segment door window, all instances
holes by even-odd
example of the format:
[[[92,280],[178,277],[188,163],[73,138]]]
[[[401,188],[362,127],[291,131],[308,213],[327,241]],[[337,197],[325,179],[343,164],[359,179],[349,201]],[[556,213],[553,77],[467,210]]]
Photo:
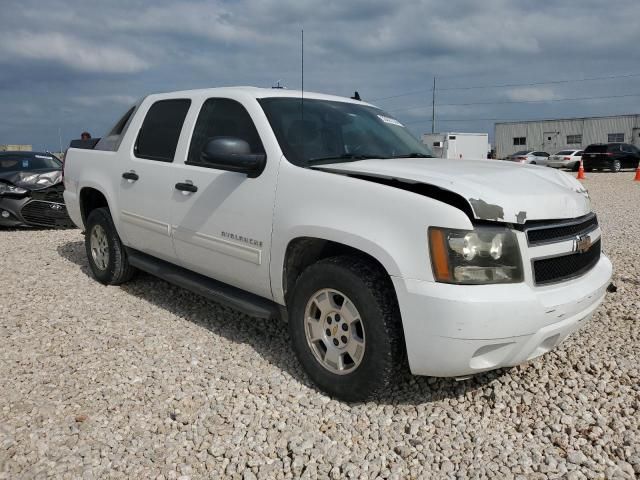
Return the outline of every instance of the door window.
[[[250,146],[252,154],[261,154],[265,153],[263,146],[256,128],[247,110],[238,102],[234,100],[221,98],[212,98],[205,101],[199,114],[194,130],[186,163],[206,166],[200,160],[200,155],[207,142],[214,137],[234,137],[246,141]]]
[[[190,99],[172,99],[158,101],[154,103],[148,111],[139,133],[134,150],[136,157],[166,162],[173,162],[183,124],[191,103]]]

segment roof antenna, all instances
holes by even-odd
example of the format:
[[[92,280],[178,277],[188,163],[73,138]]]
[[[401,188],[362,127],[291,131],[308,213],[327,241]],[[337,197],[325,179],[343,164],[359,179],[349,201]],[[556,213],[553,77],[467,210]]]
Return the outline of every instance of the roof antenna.
[[[301,149],[302,157],[304,160],[304,145],[305,141],[304,126],[304,30],[302,27],[301,32],[301,110],[302,130]]]
[[[281,80],[277,80],[276,85],[271,87],[273,88],[271,89],[284,89],[285,87],[280,84]]]
[[[361,98],[358,92],[359,91],[355,91],[353,96],[349,98],[359,101],[361,101]]]

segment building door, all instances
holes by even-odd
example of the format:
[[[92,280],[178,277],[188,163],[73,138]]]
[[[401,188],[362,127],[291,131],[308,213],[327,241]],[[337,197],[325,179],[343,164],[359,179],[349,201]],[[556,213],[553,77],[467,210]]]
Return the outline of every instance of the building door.
[[[543,137],[543,150],[551,154],[556,153],[559,147],[558,142],[559,136],[559,132],[544,132]]]
[[[638,147],[640,147],[640,128],[633,128],[632,131],[632,140],[633,141],[629,142]]]

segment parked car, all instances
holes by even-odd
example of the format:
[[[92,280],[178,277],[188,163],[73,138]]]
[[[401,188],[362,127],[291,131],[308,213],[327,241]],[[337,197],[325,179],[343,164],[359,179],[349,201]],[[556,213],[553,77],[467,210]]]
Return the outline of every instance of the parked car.
[[[640,161],[640,151],[633,145],[622,143],[610,143],[606,144],[594,144],[590,145],[585,149],[582,158],[585,171],[598,170],[602,170],[606,169],[617,172],[624,168],[637,168]]]
[[[573,171],[578,171],[583,152],[582,150],[562,150],[553,155],[550,156],[548,161],[547,166],[555,168],[565,168],[569,169]]]
[[[546,165],[548,160],[549,155],[547,152],[539,151],[527,150],[523,150],[515,153],[506,157],[506,160],[512,161],[524,164],[541,165]]]
[[[0,153],[0,226],[72,227],[73,224],[67,213],[63,197],[62,162],[51,154],[41,152],[9,151]]]
[[[487,160],[450,160],[437,158],[396,119],[371,104],[347,98],[304,92],[304,104],[299,91],[237,87],[149,95],[128,112],[94,149],[69,148],[65,162],[65,198],[72,220],[85,231],[85,246],[91,272],[98,282],[111,285],[127,282],[138,268],[259,318],[281,318],[288,323],[294,353],[312,380],[330,394],[348,401],[368,399],[389,388],[405,364],[417,375],[460,377],[532,360],[555,347],[587,322],[604,297],[612,272],[611,262],[601,252],[601,233],[586,190],[576,179],[558,170]]]

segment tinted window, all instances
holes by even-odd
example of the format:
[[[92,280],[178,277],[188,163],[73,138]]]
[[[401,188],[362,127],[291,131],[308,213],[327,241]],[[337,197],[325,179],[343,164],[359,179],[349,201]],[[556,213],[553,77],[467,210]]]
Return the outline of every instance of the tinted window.
[[[575,156],[583,156],[581,155],[585,152],[583,151],[579,151],[575,153]]]
[[[96,145],[94,147],[95,150],[112,151],[117,151],[119,147],[123,137],[127,130],[137,106],[137,105],[130,108],[118,121],[104,137],[100,138]]]
[[[621,145],[617,144],[613,144],[615,145],[609,145],[607,149],[607,151],[612,152],[620,152],[621,150]]]
[[[366,105],[346,102],[312,99],[304,99],[304,112],[300,98],[268,98],[259,100],[284,154],[290,162],[300,166],[322,163],[332,163],[366,157],[388,159],[403,156],[413,156],[432,157],[430,149],[418,140],[398,121],[378,108]]]
[[[526,155],[532,152],[527,150],[526,151],[524,150],[522,151],[518,151],[513,154],[514,155]]]
[[[574,151],[570,150],[564,150],[554,154],[557,155],[572,155]]]
[[[26,171],[44,169],[61,169],[61,163],[56,159],[48,155],[33,154],[31,155],[15,155],[9,154],[7,155],[0,155],[0,172],[17,171]]]
[[[251,146],[251,153],[264,153],[264,149],[256,128],[248,112],[239,102],[228,99],[219,99],[213,98],[205,101],[198,116],[190,146],[187,163],[200,163],[200,155],[207,142],[214,137],[235,137],[246,141]]]
[[[594,145],[590,145],[583,151],[586,153],[602,153],[607,152],[608,145],[604,144],[596,144]]]
[[[168,162],[172,162],[174,158],[181,130],[191,102],[189,99],[160,100],[152,105],[147,114],[140,130],[136,144],[135,153],[137,157]]]

